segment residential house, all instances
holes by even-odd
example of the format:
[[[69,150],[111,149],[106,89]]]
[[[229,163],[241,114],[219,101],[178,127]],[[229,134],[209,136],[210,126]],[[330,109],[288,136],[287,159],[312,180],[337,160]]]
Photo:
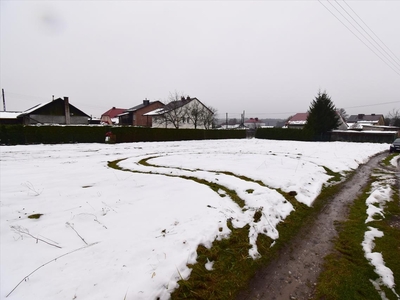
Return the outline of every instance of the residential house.
[[[185,98],[183,97],[179,100],[172,101],[163,107],[158,108],[145,114],[145,116],[152,118],[152,127],[159,128],[194,128],[208,129],[213,126],[214,118],[214,113],[199,100],[188,96]]]
[[[145,99],[142,103],[138,105],[128,109],[118,115],[120,125],[130,125],[135,126],[152,127],[152,117],[145,114],[156,109],[162,108],[166,105],[159,101],[152,101]]]
[[[100,122],[100,123],[104,124],[108,124],[110,125],[115,124],[119,124],[119,119],[118,115],[119,115],[127,110],[128,109],[123,108],[119,108],[113,107],[101,115]]]
[[[64,99],[58,98],[49,102],[37,105],[23,112],[2,112],[0,118],[2,124],[8,123],[29,125],[40,124],[63,124],[67,125],[74,124],[88,124],[91,117],[69,103],[68,97],[64,97]]]
[[[384,116],[381,114],[375,114],[367,115],[363,114],[360,114],[356,115],[352,115],[347,119],[347,123],[349,127],[349,129],[356,130],[361,130],[365,127],[371,128],[373,126],[384,126],[385,124]]]
[[[305,125],[307,122],[308,112],[306,113],[297,113],[288,119],[288,120],[285,125],[286,128],[292,128],[299,129],[303,129]]]

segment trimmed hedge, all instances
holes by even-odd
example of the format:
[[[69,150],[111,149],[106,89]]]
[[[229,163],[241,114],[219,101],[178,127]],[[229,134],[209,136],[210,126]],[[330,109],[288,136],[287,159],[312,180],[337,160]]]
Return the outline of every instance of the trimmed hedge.
[[[246,138],[246,132],[243,130],[214,130],[192,129],[170,129],[154,128],[128,127],[92,126],[34,126],[12,125],[0,125],[0,143],[4,145],[29,144],[37,144],[41,143],[46,144],[71,143],[105,143],[106,132],[111,132],[115,138],[115,143],[132,142],[155,141],[169,141],[192,140],[215,139],[235,139]]]
[[[259,128],[256,130],[255,137],[258,138],[262,139],[285,140],[307,141],[311,141],[315,139],[307,132],[307,131],[299,129],[287,128]]]

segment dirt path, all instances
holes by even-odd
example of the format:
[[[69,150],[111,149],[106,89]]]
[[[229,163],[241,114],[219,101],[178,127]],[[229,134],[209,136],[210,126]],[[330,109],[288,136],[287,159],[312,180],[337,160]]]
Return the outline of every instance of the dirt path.
[[[238,296],[237,300],[269,299],[308,299],[312,298],[314,288],[323,263],[323,259],[333,248],[333,239],[337,234],[334,223],[337,221],[345,220],[348,213],[348,207],[366,185],[372,171],[383,158],[387,156],[387,153],[382,153],[372,158],[368,163],[361,165],[354,176],[346,182],[341,190],[328,205],[324,207],[322,211],[314,223],[301,230],[295,239],[286,246],[275,261],[257,273],[248,290],[243,292]]]

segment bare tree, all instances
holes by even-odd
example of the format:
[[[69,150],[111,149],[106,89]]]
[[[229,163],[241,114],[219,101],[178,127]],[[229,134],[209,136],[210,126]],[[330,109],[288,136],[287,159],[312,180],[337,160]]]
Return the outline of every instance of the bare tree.
[[[385,118],[385,124],[387,125],[396,126],[400,127],[400,110],[393,109],[391,112],[389,112]]]
[[[204,106],[203,109],[201,116],[201,120],[203,125],[205,129],[209,129],[214,127],[215,125],[215,118],[217,114],[217,110],[211,106],[207,107]]]
[[[284,122],[284,125],[282,126],[288,126],[289,124],[289,122],[294,115],[289,116]]]
[[[165,106],[163,110],[161,115],[157,118],[157,122],[162,123],[160,124],[165,124],[165,127],[168,127],[168,124],[172,124],[174,128],[178,129],[186,114],[186,110],[184,107],[187,97],[186,99],[183,95],[179,95],[176,91],[174,93],[170,93],[168,100],[168,102]]]
[[[345,109],[343,108],[339,108],[338,110],[338,114],[341,116],[344,121],[346,121],[348,117],[348,115]]]
[[[203,112],[205,108],[203,104],[199,101],[193,101],[189,104],[191,105],[186,106],[186,112],[185,114],[188,119],[193,123],[195,129],[197,129],[198,126],[202,119]]]
[[[170,93],[169,100],[156,119],[156,122],[160,124],[165,124],[166,129],[170,124],[175,128],[180,128],[181,124],[186,123],[192,123],[194,128],[196,129],[200,126],[204,126],[205,130],[211,128],[214,124],[214,116],[216,112],[215,109],[206,107],[203,103],[196,98],[191,98],[188,96],[184,96],[176,92],[174,93]]]

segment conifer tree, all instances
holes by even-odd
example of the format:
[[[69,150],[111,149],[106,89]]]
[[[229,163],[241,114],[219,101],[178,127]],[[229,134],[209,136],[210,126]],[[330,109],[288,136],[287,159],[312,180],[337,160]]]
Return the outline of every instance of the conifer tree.
[[[337,113],[335,106],[326,92],[321,93],[321,91],[319,91],[317,96],[312,102],[309,108],[308,113],[307,122],[303,130],[307,130],[314,139],[319,140],[324,140],[328,132],[339,127],[340,123],[339,121],[340,119]]]

